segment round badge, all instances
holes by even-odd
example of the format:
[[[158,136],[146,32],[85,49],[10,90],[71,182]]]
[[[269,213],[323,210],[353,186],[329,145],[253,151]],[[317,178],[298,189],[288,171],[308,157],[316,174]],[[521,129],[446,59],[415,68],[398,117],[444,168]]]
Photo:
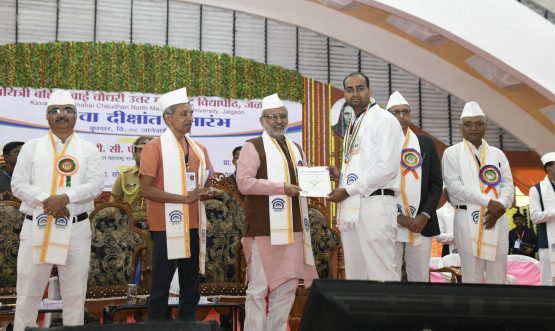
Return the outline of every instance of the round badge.
[[[419,168],[422,164],[423,160],[421,154],[416,150],[412,148],[407,148],[402,151],[401,160],[401,164],[406,168],[412,170]]]
[[[481,181],[486,185],[492,187],[492,186],[496,186],[500,183],[501,179],[501,175],[499,169],[493,165],[486,165],[480,169],[479,176]]]
[[[78,163],[76,159],[74,157],[66,155],[59,158],[56,164],[57,166],[57,171],[62,175],[66,176],[70,176],[76,173],[78,169]]]

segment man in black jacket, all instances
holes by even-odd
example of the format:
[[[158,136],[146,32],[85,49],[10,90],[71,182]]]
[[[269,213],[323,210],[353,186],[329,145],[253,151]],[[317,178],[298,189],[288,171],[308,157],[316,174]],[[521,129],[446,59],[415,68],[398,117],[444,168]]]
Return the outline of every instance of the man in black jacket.
[[[440,162],[434,141],[428,136],[414,134],[410,129],[411,115],[410,105],[397,90],[390,97],[386,109],[398,119],[405,135],[405,139],[401,159],[401,192],[397,199],[398,205],[396,252],[396,263],[397,271],[400,275],[402,266],[405,262],[408,281],[429,282],[429,263],[432,245],[432,237],[440,233],[436,211],[442,191],[442,179]]]

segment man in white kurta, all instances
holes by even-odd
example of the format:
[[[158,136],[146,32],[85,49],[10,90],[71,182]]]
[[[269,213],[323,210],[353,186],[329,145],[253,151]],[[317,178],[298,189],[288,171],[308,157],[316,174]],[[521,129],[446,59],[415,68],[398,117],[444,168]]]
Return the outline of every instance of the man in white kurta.
[[[451,203],[455,208],[455,236],[461,261],[463,283],[481,283],[504,284],[506,280],[507,257],[508,251],[508,222],[505,213],[506,209],[511,207],[514,199],[514,188],[512,176],[508,161],[504,153],[500,150],[490,145],[483,139],[486,127],[486,117],[477,102],[468,102],[465,106],[461,115],[461,129],[463,137],[463,141],[446,149],[442,161],[444,182],[449,193]]]
[[[88,213],[94,209],[93,199],[101,193],[104,183],[104,173],[99,152],[95,145],[80,138],[74,131],[77,115],[74,101],[68,91],[56,90],[51,95],[47,107],[46,116],[50,129],[47,135],[27,142],[20,152],[12,181],[13,194],[22,201],[20,209],[26,216],[20,236],[17,269],[17,298],[14,331],[21,331],[28,327],[35,327],[40,303],[53,265],[57,265],[59,274],[61,295],[63,299],[63,325],[82,325],[84,321],[84,304],[86,294],[91,242],[91,232]]]
[[[411,111],[410,106],[404,97],[397,90],[390,96],[386,109],[397,118],[403,130],[405,137],[401,156],[400,173],[401,182],[400,189],[400,194],[397,198],[398,213],[397,218],[396,263],[397,272],[400,276],[404,262],[408,281],[415,282],[429,282],[429,268],[432,246],[432,236],[439,234],[439,227],[436,212],[442,190],[441,166],[435,143],[431,137],[415,133],[410,129],[411,119]]]
[[[530,210],[531,220],[538,225],[538,238],[539,256],[541,271],[541,279],[542,285],[553,286],[555,278],[555,151],[544,155],[541,159],[547,176],[539,183],[530,188],[529,194],[530,202]]]
[[[346,279],[394,281],[400,279],[395,266],[395,244],[397,229],[397,205],[396,198],[400,190],[400,179],[399,168],[404,137],[399,123],[394,116],[375,103],[371,103],[369,80],[363,73],[352,73],[344,79],[344,93],[346,101],[355,111],[355,118],[350,122],[343,141],[343,152],[340,184],[328,197],[329,201],[338,203],[337,217],[344,253]],[[329,169],[334,177],[340,177],[336,168]]]

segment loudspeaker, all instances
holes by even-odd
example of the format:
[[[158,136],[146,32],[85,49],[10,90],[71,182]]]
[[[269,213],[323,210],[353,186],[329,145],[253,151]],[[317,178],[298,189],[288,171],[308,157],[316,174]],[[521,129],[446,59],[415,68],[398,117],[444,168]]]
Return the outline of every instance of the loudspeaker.
[[[127,331],[131,330],[136,331],[217,331],[223,331],[223,330],[216,321],[209,321],[203,322],[197,321],[193,322],[175,321],[158,321],[156,322],[143,322],[132,324],[112,324],[94,325],[74,326],[70,326],[55,328],[26,328],[25,331],[101,331]]]
[[[300,331],[321,330],[497,330],[555,330],[555,287],[495,285],[467,284],[414,283],[323,280],[315,280],[310,291],[300,326]]]

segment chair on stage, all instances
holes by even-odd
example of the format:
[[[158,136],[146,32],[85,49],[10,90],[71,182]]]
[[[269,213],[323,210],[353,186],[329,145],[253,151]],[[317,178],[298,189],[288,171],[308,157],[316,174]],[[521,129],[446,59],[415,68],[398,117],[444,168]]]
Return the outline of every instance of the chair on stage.
[[[136,274],[137,262],[140,256],[144,259],[146,248],[147,237],[141,230],[134,227],[134,221],[130,209],[125,205],[119,203],[111,202],[98,205],[89,217],[91,224],[91,255],[86,303],[87,310],[96,316],[101,316],[102,310],[107,304],[127,304],[127,284],[133,283]],[[139,277],[138,295],[149,294],[143,281],[143,277]],[[146,265],[142,264],[139,274],[143,274]]]
[[[537,286],[541,285],[540,262],[534,258],[523,255],[508,255],[507,270],[508,276],[512,276],[516,279],[514,285],[533,285]]]
[[[24,216],[19,210],[20,204],[8,198],[8,200],[0,200],[0,265],[3,265],[0,269],[0,301],[4,304],[14,304],[16,300],[17,262],[17,258],[19,246],[19,236],[24,220]],[[11,192],[3,192],[2,196],[8,195],[11,196]]]
[[[432,257],[430,260],[430,282],[439,283],[462,283],[462,276],[460,268],[460,258],[458,254],[450,254],[441,258],[437,257]]]

